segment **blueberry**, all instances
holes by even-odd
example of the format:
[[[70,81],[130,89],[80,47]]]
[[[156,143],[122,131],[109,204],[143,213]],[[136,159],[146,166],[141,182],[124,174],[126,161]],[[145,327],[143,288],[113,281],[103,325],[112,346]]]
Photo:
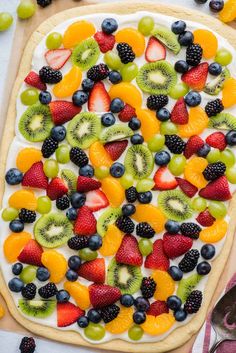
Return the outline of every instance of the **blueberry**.
[[[108,76],[111,83],[113,84],[117,84],[122,81],[122,77],[120,73],[117,71],[110,71],[109,74],[109,76]]]
[[[236,130],[231,130],[225,135],[226,137],[226,141],[229,146],[235,146],[236,144]]]
[[[133,131],[137,130],[141,127],[141,123],[139,119],[135,117],[132,117],[128,124],[128,125]]]
[[[50,272],[44,267],[39,267],[38,269],[37,267],[36,276],[38,280],[43,282],[48,280],[50,276]]]
[[[147,204],[151,202],[152,198],[152,192],[150,191],[146,191],[148,192],[144,192],[138,193],[137,198],[138,196],[138,201],[143,204]]]
[[[20,171],[16,168],[12,168],[8,170],[5,176],[5,178],[6,182],[10,185],[16,185],[21,183],[23,179],[23,175],[21,171]]]
[[[215,255],[215,246],[211,244],[206,244],[202,246],[201,251],[201,255],[204,259],[208,260],[212,259]]]
[[[170,161],[171,158],[169,153],[166,151],[161,151],[155,154],[155,163],[159,166],[167,165]]]
[[[160,110],[156,112],[156,116],[158,120],[164,122],[162,121],[166,121],[169,120],[171,115],[168,109],[164,108],[161,108]]]
[[[196,269],[198,274],[201,275],[207,275],[211,270],[211,265],[206,261],[202,261],[204,262],[201,262],[198,264]]]
[[[146,316],[145,312],[137,311],[133,314],[133,321],[137,324],[139,325],[140,324],[144,323],[146,320]]]
[[[121,304],[126,307],[132,307],[130,306],[134,305],[134,299],[132,295],[128,294],[125,294],[121,296],[120,301]]]
[[[76,209],[72,207],[73,208],[70,208],[66,211],[66,215],[69,220],[72,221],[76,220],[77,216],[77,211]]]
[[[110,104],[110,109],[112,113],[119,113],[124,107],[124,103],[120,98],[116,98],[112,100]]]
[[[179,232],[180,228],[180,226],[178,222],[172,220],[168,220],[165,224],[165,228],[168,233],[173,234],[177,234]]]
[[[67,280],[73,282],[77,280],[78,279],[78,275],[77,272],[74,271],[70,269],[68,271],[67,269],[66,276]]]
[[[95,251],[99,249],[100,247],[101,249],[102,243],[102,237],[98,234],[94,234],[96,235],[92,235],[89,239],[88,246],[91,250]]]
[[[89,324],[89,320],[87,316],[81,316],[77,321],[78,326],[81,328],[86,328]]]
[[[88,164],[86,166],[80,167],[79,171],[79,175],[81,176],[92,177],[94,176],[94,170],[93,166],[92,166]]]
[[[72,97],[73,104],[80,107],[81,106],[87,102],[88,100],[88,93],[81,90],[77,90],[76,93],[75,91]]]
[[[201,96],[198,92],[194,91],[190,91],[185,97],[185,101],[187,105],[191,107],[195,107],[199,105],[201,102]]]
[[[71,204],[74,208],[78,208],[82,207],[85,203],[86,199],[86,195],[84,193],[80,193],[76,192],[72,194],[71,199]]]
[[[101,122],[103,126],[108,127],[114,125],[116,120],[114,115],[111,113],[107,113],[103,114],[101,118]]]
[[[24,283],[20,279],[15,277],[16,278],[12,278],[8,283],[8,286],[11,291],[14,292],[21,292],[22,288],[24,287]]]
[[[175,311],[181,308],[182,303],[181,299],[177,296],[176,295],[172,295],[167,298],[167,304],[168,308],[174,311]]]
[[[103,32],[107,34],[110,34],[117,30],[118,26],[118,25],[117,21],[113,18],[107,18],[103,20],[101,27]]]
[[[176,62],[174,67],[176,72],[181,73],[181,74],[185,73],[189,70],[189,66],[187,62],[183,60],[180,60]]]
[[[211,0],[209,4],[210,9],[214,12],[218,12],[222,10],[224,6],[224,0]]]
[[[63,126],[61,126],[57,125],[59,126],[54,126],[51,130],[51,136],[55,141],[60,142],[64,140],[66,136],[66,128]]]
[[[24,223],[18,219],[16,219],[14,220],[9,223],[9,227],[12,232],[18,233],[23,231],[24,229]]]
[[[181,280],[183,276],[183,272],[176,266],[171,266],[168,271],[168,272],[174,281],[179,281]]]
[[[193,0],[198,4],[203,4],[207,2],[209,0]]]
[[[175,316],[176,321],[180,322],[184,321],[187,317],[187,313],[184,309],[181,309],[177,310],[174,314],[174,318]]]
[[[184,32],[186,28],[186,23],[184,21],[180,20],[179,20],[175,22],[174,22],[171,27],[172,32],[176,34],[180,34]]]
[[[150,304],[148,300],[142,297],[137,297],[135,300],[134,304],[138,311],[141,311],[145,312],[150,308]]]
[[[128,216],[128,217],[132,215],[136,212],[136,207],[132,204],[126,204],[122,206],[122,213],[124,216]]]
[[[82,81],[82,85],[83,91],[88,92],[92,89],[94,85],[94,81],[88,78],[86,78]]]
[[[51,93],[47,91],[41,91],[39,95],[39,100],[41,104],[49,104],[51,102],[52,98]]]
[[[206,143],[197,151],[197,155],[200,157],[206,157],[210,151],[211,149],[211,147]]]
[[[179,35],[178,40],[180,45],[183,46],[188,46],[193,43],[193,39],[194,39],[192,32],[188,31],[185,31]]]
[[[56,294],[56,296],[57,302],[61,303],[65,303],[69,301],[70,297],[69,293],[65,290],[59,290]]]
[[[144,139],[142,135],[138,134],[134,134],[131,138],[130,140],[133,145],[142,144],[144,141]]]
[[[101,317],[100,313],[96,310],[94,309],[90,309],[87,314],[89,321],[90,321],[94,323],[99,323],[101,321]]]
[[[216,62],[214,62],[210,64],[208,70],[210,74],[214,76],[219,76],[217,75],[221,74],[222,70],[222,66],[218,63]]]
[[[18,275],[22,272],[23,266],[21,263],[14,263],[16,264],[12,265],[12,272],[14,275]]]
[[[118,162],[114,162],[110,168],[110,173],[113,177],[118,178],[122,177],[125,171],[125,169],[124,165]]]
[[[81,260],[79,256],[75,255],[74,255],[70,257],[69,256],[68,263],[69,268],[75,271],[77,271],[79,268],[81,264]]]

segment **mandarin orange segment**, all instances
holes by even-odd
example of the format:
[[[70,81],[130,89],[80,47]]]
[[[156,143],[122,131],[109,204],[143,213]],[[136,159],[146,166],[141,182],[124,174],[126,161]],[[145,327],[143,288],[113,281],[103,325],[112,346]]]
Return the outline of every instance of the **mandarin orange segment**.
[[[142,103],[142,95],[140,91],[139,91],[137,87],[130,83],[124,82],[123,82],[116,84],[111,86],[111,87],[108,93],[111,99],[118,98],[119,98],[128,104],[135,108],[137,108],[141,107]]]
[[[115,319],[105,325],[106,330],[111,333],[114,334],[120,334],[128,330],[133,323],[133,308],[127,308],[122,306],[118,315]]]
[[[55,250],[48,250],[43,252],[41,259],[42,264],[49,270],[50,274],[50,281],[55,283],[59,283],[64,277],[67,270],[67,262],[65,258],[62,254]]]
[[[223,9],[222,10],[219,15],[220,20],[227,23],[233,21],[236,17],[236,1],[234,0],[228,0],[224,5]]]
[[[132,217],[135,221],[139,222],[148,222],[155,231],[157,233],[161,233],[164,229],[164,225],[166,221],[166,218],[160,209],[151,204],[137,204],[136,207],[136,211]]]
[[[35,148],[30,148],[29,147],[22,149],[18,154],[16,160],[16,165],[19,170],[24,173],[28,170],[29,170],[32,165],[37,162],[41,161],[42,157],[42,154],[40,150]]]
[[[117,32],[115,36],[116,42],[121,43],[119,42],[124,42],[130,45],[132,48],[136,56],[138,57],[142,55],[145,49],[145,39],[144,37],[137,29],[133,28],[123,28]]]
[[[121,205],[125,198],[125,192],[119,181],[119,180],[110,176],[105,178],[101,181],[102,185],[102,191],[104,192],[108,199],[111,207],[117,207]]]
[[[89,149],[89,157],[93,167],[99,167],[104,166],[109,167],[111,166],[113,162],[103,146],[99,141],[97,141],[92,144]]]
[[[79,67],[75,66],[73,66],[68,73],[64,75],[63,79],[53,87],[53,93],[56,97],[61,98],[65,98],[72,95],[79,87],[81,83],[82,77],[82,72]]]
[[[155,134],[159,133],[160,129],[160,123],[158,119],[157,120],[156,115],[153,111],[146,109],[136,109],[136,114],[138,118],[141,122],[141,129],[142,135],[144,139],[146,142],[152,138]]]
[[[154,294],[154,298],[157,300],[165,301],[168,297],[174,293],[175,289],[175,283],[173,279],[171,277],[166,271],[156,270],[152,273],[151,277],[153,278],[157,285],[156,290]]]
[[[205,228],[200,232],[200,237],[199,235],[200,240],[206,243],[214,243],[220,241],[226,234],[228,228],[228,224],[225,220],[221,219],[219,219],[214,222],[212,226]]]
[[[146,321],[140,326],[143,328],[144,332],[150,335],[159,335],[163,334],[169,330],[173,325],[175,323],[175,319],[173,315],[170,313],[164,313],[162,314],[157,316],[147,315],[146,317]]]
[[[198,29],[193,32],[194,38],[194,43],[198,44],[202,47],[203,51],[203,57],[207,59],[209,59],[213,57],[215,57],[218,47],[218,41],[216,37],[213,32],[205,29]]]
[[[21,232],[19,233],[12,233],[5,239],[3,247],[4,253],[4,254],[8,262],[12,263],[16,261],[20,253],[24,247],[29,241],[31,238],[31,234],[26,232]]]
[[[68,291],[71,296],[72,296],[76,303],[82,310],[87,310],[90,305],[89,291],[87,287],[84,285],[78,282],[72,282],[66,281],[64,284],[64,289]]]
[[[236,104],[236,79],[232,78],[230,78],[225,81],[224,86],[222,92],[222,102],[225,108],[231,107],[232,106]]]
[[[28,190],[23,190],[23,189],[15,192],[11,195],[8,201],[10,207],[12,207],[18,209],[25,208],[29,210],[34,211],[37,209],[37,199],[35,195],[32,191]]]
[[[102,246],[99,250],[100,254],[103,256],[110,256],[115,255],[121,244],[123,236],[122,232],[114,225],[112,224],[108,226],[108,229],[104,237],[103,236],[103,241]]]
[[[201,107],[197,106],[199,107],[190,108],[189,111],[189,119],[188,124],[180,125],[178,125],[178,132],[181,137],[187,138],[192,136],[201,134],[208,126],[208,124],[209,120],[207,115],[204,110]]]
[[[93,24],[85,20],[81,20],[74,23],[69,26],[65,32],[63,38],[63,46],[66,48],[71,48],[75,46],[80,42],[94,35],[96,31],[96,30]]]
[[[189,160],[185,166],[184,173],[185,179],[198,188],[203,188],[207,185],[207,181],[204,177],[202,173],[207,166],[208,164],[207,160],[201,157],[194,157],[190,160]]]

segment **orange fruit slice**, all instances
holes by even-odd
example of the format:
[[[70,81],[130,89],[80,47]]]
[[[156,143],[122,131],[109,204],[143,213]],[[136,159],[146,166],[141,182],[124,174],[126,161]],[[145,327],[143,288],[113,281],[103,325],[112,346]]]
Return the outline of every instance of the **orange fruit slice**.
[[[67,262],[65,258],[62,254],[55,250],[48,250],[43,252],[41,259],[42,264],[49,270],[50,274],[50,281],[55,283],[59,283],[64,277],[67,270]]]
[[[137,89],[137,87],[130,83],[124,82],[122,82],[115,85],[112,85],[108,93],[111,99],[118,98],[119,98],[128,104],[135,108],[141,107],[142,103],[142,96],[141,92]]]
[[[115,255],[121,244],[123,236],[122,232],[114,225],[112,224],[108,226],[108,229],[104,237],[103,236],[103,241],[102,246],[99,250],[100,254],[103,256],[110,256]]]
[[[89,291],[87,287],[78,282],[72,282],[66,281],[64,284],[64,289],[68,291],[69,293],[74,299],[78,307],[79,306],[82,310],[86,310],[90,305]]]
[[[166,221],[166,218],[161,210],[157,207],[151,204],[137,204],[136,207],[136,211],[132,217],[135,221],[140,222],[148,222],[155,231],[157,233],[161,233],[164,229],[164,225]]]
[[[111,166],[113,162],[110,157],[109,155],[101,143],[97,141],[92,144],[89,149],[89,158],[94,168],[95,167],[99,167],[104,166],[109,167]]]
[[[22,149],[18,154],[16,160],[16,165],[19,170],[24,173],[28,170],[29,170],[32,165],[37,162],[41,161],[42,157],[42,154],[40,150],[35,148],[30,148],[29,147]]]
[[[11,195],[8,201],[10,207],[12,207],[18,209],[25,208],[29,210],[34,211],[37,209],[37,199],[35,195],[32,191],[28,190],[23,190],[23,189],[15,192]]]
[[[68,27],[64,34],[63,39],[63,46],[66,48],[71,48],[75,46],[80,42],[94,35],[96,31],[96,30],[93,24],[85,20],[83,20],[75,22]]]
[[[19,233],[12,233],[5,239],[3,247],[4,253],[4,254],[8,262],[12,263],[16,261],[20,253],[24,247],[29,241],[31,238],[31,234],[26,232],[21,232]]]
[[[102,186],[102,191],[104,192],[108,199],[111,207],[117,207],[121,205],[125,198],[125,192],[119,181],[117,179],[110,176],[105,178],[101,180]]]
[[[136,114],[138,118],[141,122],[141,129],[142,135],[144,139],[146,142],[152,138],[155,134],[159,133],[160,129],[160,123],[155,114],[153,111],[146,109],[138,109],[140,108],[136,109]]]
[[[205,228],[201,231],[199,236],[200,240],[206,243],[214,243],[220,241],[226,234],[228,226],[228,224],[225,220],[221,219],[219,219],[214,222],[212,226]]]
[[[230,78],[225,81],[224,86],[222,92],[222,102],[225,108],[231,107],[232,106],[236,104],[236,79],[232,78]]]
[[[133,323],[133,308],[130,307],[128,308],[122,306],[118,315],[115,319],[105,325],[106,330],[111,333],[114,334],[120,334],[128,330]]]
[[[215,57],[218,47],[218,41],[216,37],[213,32],[205,29],[198,29],[193,32],[194,38],[194,43],[199,44],[200,44],[203,50],[203,57],[207,59],[209,59],[213,57]]]
[[[173,325],[175,323],[175,319],[173,315],[170,313],[164,313],[160,315],[155,317],[156,316],[148,315],[146,317],[146,321],[140,326],[143,328],[144,332],[150,335],[159,335],[163,334],[169,330]]]
[[[189,111],[189,120],[187,124],[182,125],[178,125],[178,131],[180,136],[183,137],[190,137],[194,135],[198,135],[202,133],[204,129],[208,127],[208,122],[209,120],[207,115],[204,110],[201,107],[197,106],[199,107],[190,108]]]
[[[121,43],[119,42],[124,42],[130,45],[132,48],[136,56],[140,56],[144,53],[145,47],[145,39],[144,37],[137,29],[133,28],[123,28],[117,32],[115,36],[116,42]]]
[[[153,278],[157,285],[156,290],[154,294],[154,298],[157,300],[165,301],[166,299],[174,293],[175,289],[175,283],[173,279],[171,277],[166,271],[156,270],[152,273],[151,277]]]
[[[73,66],[70,71],[66,74],[64,76],[62,80],[53,87],[53,93],[56,97],[61,98],[65,98],[72,95],[79,87],[81,83],[82,77],[82,72],[79,67],[75,66]]]
[[[224,22],[229,22],[233,21],[236,17],[236,1],[234,0],[228,0],[224,5],[224,6],[222,10],[219,15],[220,20]]]
[[[202,173],[207,166],[208,164],[207,160],[203,158],[199,157],[194,157],[190,160],[189,160],[185,166],[184,173],[185,179],[191,183],[198,188],[204,188],[207,184],[208,183],[204,177]]]

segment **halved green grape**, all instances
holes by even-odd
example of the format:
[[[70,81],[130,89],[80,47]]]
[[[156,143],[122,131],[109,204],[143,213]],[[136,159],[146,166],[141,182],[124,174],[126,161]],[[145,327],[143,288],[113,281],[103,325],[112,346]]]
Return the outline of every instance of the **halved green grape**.
[[[47,36],[46,41],[46,45],[48,49],[52,50],[57,49],[61,46],[62,42],[62,36],[61,34],[57,32],[52,32],[54,33],[51,33]]]
[[[178,176],[182,174],[183,173],[186,162],[186,159],[184,155],[173,155],[170,162],[169,161],[168,167],[171,172],[173,175]]]
[[[151,35],[150,34],[154,26],[154,21],[152,17],[148,16],[143,16],[145,17],[141,18],[138,24],[138,30],[145,36]]]
[[[12,24],[13,22],[13,18],[11,14],[7,12],[1,12],[0,15],[0,31],[4,31],[8,29]]]
[[[204,199],[200,197],[197,197],[193,199],[191,203],[191,207],[193,210],[201,212],[205,210],[207,206],[207,201]]]
[[[150,254],[151,252],[152,254],[153,248],[153,243],[148,239],[143,238],[141,239],[140,239],[138,244],[139,248],[140,251],[143,256],[146,256]]]
[[[102,179],[108,176],[109,174],[109,168],[105,166],[103,166],[95,168],[95,177],[98,179]]]
[[[145,192],[149,191],[154,187],[155,183],[152,179],[143,179],[139,181],[138,180],[136,187],[137,192]]]
[[[98,255],[97,251],[94,251],[88,248],[84,248],[84,249],[79,250],[79,256],[82,260],[86,261],[90,261],[96,259]]]
[[[128,335],[131,340],[137,341],[141,339],[143,335],[144,332],[141,326],[137,325],[133,325],[128,331]]]
[[[217,219],[225,217],[227,213],[227,209],[224,203],[219,201],[211,201],[208,206],[208,209],[212,216]]]
[[[95,324],[91,322],[90,322],[88,326],[84,329],[84,332],[85,336],[91,340],[98,341],[96,340],[101,340],[105,335],[106,332],[105,327],[99,324]]]
[[[39,212],[41,214],[46,214],[50,212],[51,210],[52,205],[51,202],[50,198],[47,196],[40,196],[37,200],[37,212]]]
[[[121,68],[123,65],[119,57],[116,53],[112,51],[109,51],[104,54],[104,62],[107,64],[109,68],[113,70],[117,70]]]
[[[18,210],[14,208],[10,207],[6,208],[2,211],[2,219],[7,222],[10,221],[14,220],[18,215]]]
[[[164,136],[159,134],[155,134],[148,142],[148,147],[152,152],[156,152],[160,151],[163,147],[165,143],[165,138]]]
[[[236,184],[236,167],[230,167],[232,168],[227,168],[226,171],[226,176],[228,180],[231,184]]]
[[[130,62],[130,63],[123,65],[120,72],[122,77],[122,80],[126,82],[129,82],[133,80],[137,75],[139,70],[137,64],[133,62]]]
[[[18,6],[17,9],[17,14],[20,19],[27,19],[33,16],[36,10],[36,7],[32,0],[22,0]]]
[[[24,267],[22,271],[19,276],[22,281],[27,284],[28,283],[30,283],[34,281],[36,277],[36,273],[37,267],[29,265],[25,267]]]
[[[29,88],[22,92],[20,96],[22,104],[29,106],[34,104],[38,101],[39,95],[37,89],[33,88]]]
[[[120,179],[120,183],[123,187],[123,188],[127,189],[132,186],[133,186],[134,180],[133,176],[131,174],[125,173],[124,174]]]
[[[184,96],[188,93],[189,89],[189,87],[185,84],[186,83],[181,82],[177,83],[171,90],[170,89],[169,96],[172,98],[176,100]]]
[[[222,65],[222,66],[226,66],[230,64],[232,60],[232,55],[230,51],[224,48],[220,49],[219,49],[216,54],[215,61],[216,62]]]
[[[68,163],[70,160],[70,150],[68,145],[62,144],[64,145],[60,145],[57,149],[55,153],[56,153],[56,158],[59,163],[64,164]]]
[[[53,159],[49,159],[45,161],[43,168],[45,175],[49,178],[54,178],[58,175],[59,169],[59,167],[57,161]]]
[[[232,167],[235,163],[235,156],[233,152],[229,149],[225,149],[225,150],[221,152],[220,156],[220,160],[228,167]]]
[[[177,134],[178,133],[178,129],[176,125],[173,123],[169,121],[164,121],[166,122],[162,122],[160,127],[160,131],[162,135],[171,134],[169,135],[173,134]]]
[[[209,163],[214,163],[220,160],[221,156],[220,150],[218,149],[212,149],[208,154],[206,158]]]

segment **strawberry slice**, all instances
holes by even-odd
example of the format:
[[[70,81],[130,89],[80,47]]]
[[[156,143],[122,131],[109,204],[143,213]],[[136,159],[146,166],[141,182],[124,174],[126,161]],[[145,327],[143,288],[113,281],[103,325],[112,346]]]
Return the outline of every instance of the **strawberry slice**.
[[[187,124],[189,119],[189,116],[187,108],[185,101],[183,97],[180,97],[175,104],[171,113],[171,121],[176,124]]]
[[[63,180],[58,177],[52,179],[48,186],[47,191],[47,195],[51,200],[55,200],[60,197],[67,193],[68,192],[68,188],[63,181]]]
[[[188,181],[179,177],[176,177],[176,180],[180,188],[187,196],[191,198],[192,197],[197,193],[198,189],[197,187],[192,184]]]
[[[105,262],[104,258],[99,258],[94,260],[85,262],[80,266],[78,271],[77,272],[79,276],[84,278],[88,280],[89,281],[99,284],[103,284],[105,281]]]
[[[136,266],[141,266],[143,262],[142,254],[140,252],[137,239],[133,236],[128,234],[126,234],[123,238],[120,246],[116,254],[116,261],[119,263]]]
[[[210,213],[208,210],[205,210],[201,212],[196,219],[199,224],[205,227],[209,227],[209,226],[213,225],[213,224],[215,220],[215,219]]]
[[[85,312],[71,302],[66,302],[68,303],[57,303],[57,326],[60,327],[66,327],[71,325],[76,322],[79,318],[85,314]]]
[[[192,155],[197,153],[200,149],[201,148],[203,147],[204,143],[204,142],[201,137],[197,135],[194,135],[190,137],[185,146],[184,155],[187,159],[191,157]]]
[[[88,103],[88,110],[94,112],[108,112],[110,109],[110,98],[103,83],[101,82],[97,82],[93,87],[90,93]]]
[[[208,72],[208,63],[204,62],[206,63],[202,63],[197,66],[190,69],[189,71],[182,75],[181,79],[184,82],[191,88],[195,90],[200,91],[204,88],[206,83]]]
[[[89,286],[89,291],[90,299],[91,303],[94,308],[101,308],[113,304],[119,300],[121,295],[120,289],[116,287],[112,287],[108,285],[104,284],[93,284]]]
[[[18,257],[18,259],[20,262],[35,266],[43,266],[41,260],[42,255],[43,251],[43,248],[38,244],[36,240],[32,239],[25,245],[25,246],[21,252]]]
[[[158,169],[155,174],[154,177],[155,186],[154,186],[153,190],[169,190],[174,189],[176,188],[178,184],[174,176],[170,173],[169,169],[165,166],[163,166]]]
[[[134,108],[128,104],[125,104],[124,108],[121,111],[118,115],[118,117],[120,120],[120,121],[124,122],[128,122],[130,121],[132,117],[136,117],[136,112],[135,108]]]
[[[52,116],[52,119],[55,125],[61,125],[69,121],[76,115],[80,112],[82,108],[80,107],[75,106],[72,102],[64,101],[54,101],[49,104],[50,111]]]
[[[199,195],[204,198],[212,200],[221,201],[226,201],[232,198],[232,196],[230,192],[229,185],[226,176],[222,176],[217,179],[209,183],[208,183],[206,187],[200,190]]]
[[[225,135],[221,132],[215,132],[211,134],[206,138],[206,143],[210,145],[212,147],[217,148],[222,151],[223,150],[225,149],[227,145]]]
[[[190,250],[193,244],[193,239],[187,237],[179,234],[174,235],[167,233],[165,233],[163,237],[163,243],[164,251],[169,258],[172,259],[180,256],[184,254],[189,250]]]
[[[99,46],[100,50],[102,53],[106,53],[107,51],[112,50],[115,44],[115,36],[111,34],[106,34],[106,33],[102,31],[99,31],[95,33],[94,38],[97,42]]]
[[[147,311],[147,315],[158,316],[164,313],[169,313],[169,310],[166,302],[158,300],[154,302],[150,305],[150,307]]]
[[[45,54],[45,58],[48,64],[52,69],[57,70],[58,70],[63,67],[70,57],[72,53],[73,52],[69,49],[57,49],[55,50],[48,50]]]
[[[43,165],[42,161],[41,161],[33,164],[30,168],[24,175],[22,182],[22,186],[30,187],[35,188],[43,189],[47,189],[48,185],[48,179],[45,174],[43,169]]]
[[[93,190],[95,191],[91,191],[87,192],[85,206],[87,206],[90,210],[94,212],[107,207],[109,204],[109,202],[105,194],[100,190]]]
[[[150,39],[149,39],[145,53],[145,57],[146,61],[150,62],[154,62],[160,60],[164,60],[166,57],[166,50],[165,46],[162,45],[160,41],[159,41],[154,37],[150,37]]]
[[[83,235],[88,236],[92,235],[96,233],[96,225],[97,221],[92,212],[87,206],[83,206],[79,209],[78,213],[77,218],[74,225],[74,233],[78,235]]]
[[[45,83],[41,81],[40,77],[36,72],[32,71],[25,77],[24,82],[33,87],[38,88],[38,89],[43,91],[47,89],[47,87]]]
[[[153,244],[153,252],[149,254],[146,258],[144,265],[145,268],[153,269],[157,269],[165,271],[167,271],[169,267],[169,259],[164,252],[163,245],[163,240],[161,239],[157,239]]]
[[[101,187],[101,182],[96,180],[89,177],[82,176],[78,176],[77,183],[77,191],[82,192],[86,192],[98,189]]]
[[[124,140],[120,141],[117,141],[106,143],[104,146],[105,149],[108,153],[113,161],[116,161],[122,155],[126,148],[128,144],[128,140]]]

